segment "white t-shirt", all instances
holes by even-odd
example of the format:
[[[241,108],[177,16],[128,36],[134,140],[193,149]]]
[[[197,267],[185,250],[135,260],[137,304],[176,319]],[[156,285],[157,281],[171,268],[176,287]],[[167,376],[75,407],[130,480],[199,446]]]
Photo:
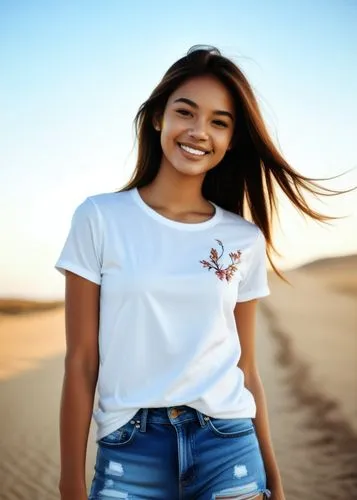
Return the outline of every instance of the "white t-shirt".
[[[244,372],[237,366],[241,351],[233,310],[237,303],[268,295],[265,247],[265,240],[259,228],[241,217],[214,204],[216,211],[211,219],[198,223],[177,222],[164,217],[147,205],[136,188],[127,191],[101,194],[89,197],[75,210],[69,235],[55,267],[63,273],[68,270],[101,286],[99,340],[100,363],[98,383],[99,402],[93,414],[98,427],[97,440],[123,425],[141,408],[188,405],[214,418],[255,417],[256,407],[252,393],[244,387]]]

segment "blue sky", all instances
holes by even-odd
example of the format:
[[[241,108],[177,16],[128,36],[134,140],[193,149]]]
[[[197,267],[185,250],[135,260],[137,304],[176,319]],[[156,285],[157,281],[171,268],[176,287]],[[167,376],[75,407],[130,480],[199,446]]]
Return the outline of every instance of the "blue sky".
[[[243,69],[255,89],[271,134],[290,163],[300,172],[313,177],[329,177],[354,168],[352,172],[325,185],[340,188],[357,185],[357,67],[355,60],[357,49],[357,2],[353,0],[287,0],[157,1],[74,0],[50,1],[0,0],[0,63],[2,70],[0,85],[0,165],[1,241],[0,296],[40,298],[62,298],[64,279],[53,268],[68,231],[73,210],[88,195],[117,189],[129,178],[135,161],[132,122],[137,110],[170,65],[185,53],[190,46],[199,43],[215,45]],[[279,263],[285,269],[316,258],[357,252],[357,193],[313,205],[327,213],[346,217],[327,226],[309,222],[298,216],[286,202],[282,201],[282,230],[276,232],[276,241],[284,257]]]

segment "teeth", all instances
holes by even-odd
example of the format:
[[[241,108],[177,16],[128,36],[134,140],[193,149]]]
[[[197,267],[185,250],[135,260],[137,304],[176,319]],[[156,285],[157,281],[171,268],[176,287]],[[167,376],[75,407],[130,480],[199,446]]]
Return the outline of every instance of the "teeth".
[[[189,153],[202,156],[206,154],[204,151],[197,150],[182,144],[180,144],[180,147],[187,152],[189,152]]]

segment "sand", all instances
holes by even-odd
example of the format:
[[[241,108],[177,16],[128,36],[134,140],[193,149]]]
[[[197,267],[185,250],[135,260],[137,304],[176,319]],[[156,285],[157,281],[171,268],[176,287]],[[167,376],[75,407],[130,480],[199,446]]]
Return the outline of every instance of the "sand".
[[[265,386],[274,446],[284,482],[287,500],[306,500],[357,498],[357,413],[356,409],[357,379],[356,375],[357,341],[356,293],[354,283],[355,266],[341,259],[332,272],[331,264],[321,264],[287,273],[294,287],[286,286],[274,277],[270,279],[272,295],[260,302],[257,337],[257,352],[261,375]],[[0,500],[53,500],[59,498],[57,490],[59,463],[58,416],[64,357],[64,318],[63,309],[23,316],[0,318],[0,457]],[[95,451],[93,426],[92,426],[87,463],[87,479],[89,484],[91,478]]]

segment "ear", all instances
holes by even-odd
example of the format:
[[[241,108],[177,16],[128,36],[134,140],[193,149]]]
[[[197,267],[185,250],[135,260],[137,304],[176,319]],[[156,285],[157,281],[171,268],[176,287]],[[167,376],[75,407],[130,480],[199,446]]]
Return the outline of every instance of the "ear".
[[[155,113],[152,120],[153,126],[156,131],[160,131],[161,129],[161,114],[159,113]]]

